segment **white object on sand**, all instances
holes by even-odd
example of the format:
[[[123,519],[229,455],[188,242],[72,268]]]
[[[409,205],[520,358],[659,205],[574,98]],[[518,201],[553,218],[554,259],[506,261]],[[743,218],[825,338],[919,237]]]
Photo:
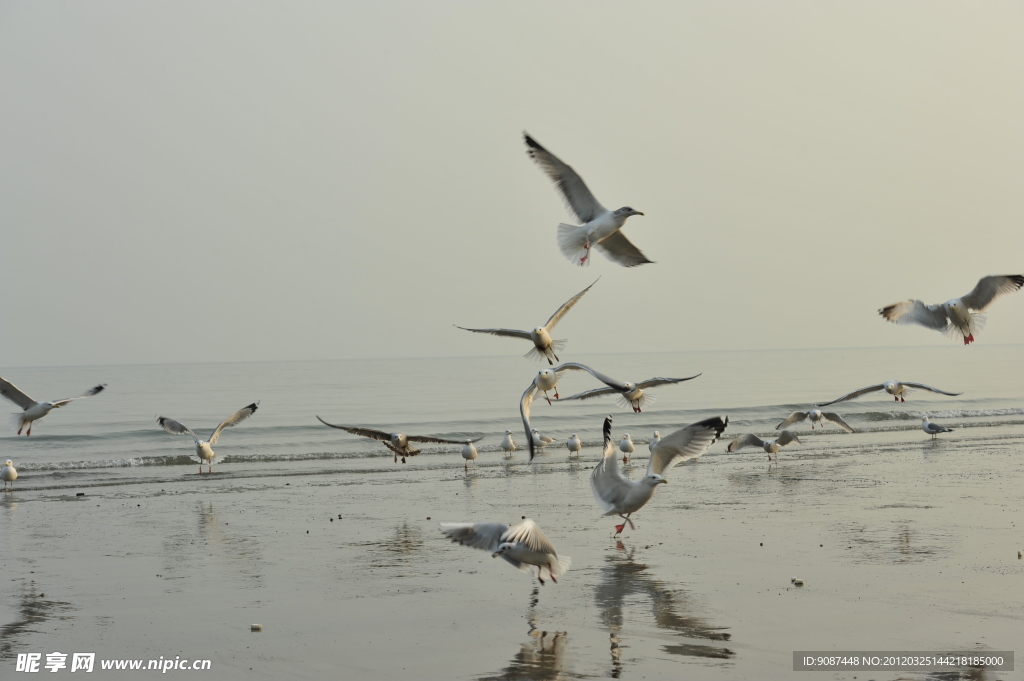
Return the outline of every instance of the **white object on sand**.
[[[18,426],[17,434],[20,435],[25,426],[29,425],[25,436],[31,435],[32,422],[42,418],[48,414],[52,409],[59,408],[73,401],[93,396],[105,390],[106,384],[97,385],[79,396],[52,401],[37,402],[11,383],[0,377],[0,394],[23,409],[23,413],[15,414],[14,419]]]
[[[568,439],[566,443],[567,448],[570,454],[574,454],[578,455],[582,448],[582,442],[576,433],[573,433]]]
[[[186,434],[192,437],[194,441],[196,454],[195,458],[200,462],[199,473],[202,474],[202,466],[204,462],[208,465],[208,473],[212,473],[212,465],[220,457],[213,452],[212,447],[218,442],[221,432],[226,428],[232,427],[247,419],[258,409],[259,400],[241,409],[219,424],[211,435],[208,441],[203,441],[191,430],[176,420],[161,416],[157,418],[157,422],[166,432],[174,434]]]
[[[512,436],[512,430],[505,430],[505,436],[500,445],[504,453],[510,457],[516,449],[516,445]]]
[[[461,454],[465,461],[464,468],[468,469],[468,462],[473,461],[475,466],[475,461],[478,457],[478,452],[473,443],[475,441],[467,439],[461,451]]]
[[[441,523],[441,531],[451,540],[462,545],[487,551],[494,557],[500,556],[520,571],[527,572],[530,565],[538,566],[538,579],[543,586],[542,570],[546,567],[552,580],[557,584],[557,577],[565,573],[570,567],[571,560],[568,556],[559,557],[553,545],[533,520],[525,519],[518,524],[511,527],[501,523],[491,522],[467,523]]]
[[[807,411],[794,411],[782,422],[776,426],[776,430],[784,429],[788,426],[801,422],[806,419],[810,419],[812,431],[816,424],[824,427],[824,422],[830,422],[838,426],[846,432],[851,433],[855,432],[854,429],[845,422],[840,415],[834,412],[823,412],[818,409],[814,409]]]
[[[466,439],[454,440],[446,439],[429,436],[409,435],[399,432],[387,432],[371,428],[336,425],[325,421],[320,417],[315,416],[322,423],[330,427],[343,430],[352,434],[381,441],[394,455],[394,462],[397,463],[398,457],[402,457],[402,463],[406,463],[406,458],[418,455],[422,452],[412,446],[410,442],[425,443],[454,444],[464,444]],[[484,436],[480,436],[471,442],[479,441]]]
[[[904,395],[909,393],[913,389],[922,389],[949,396],[958,396],[963,393],[951,393],[921,383],[894,381],[887,381],[883,383],[866,387],[847,394],[834,400],[816,405],[818,408],[839,402],[852,400],[866,394],[883,390],[894,397],[895,401],[905,402]]]
[[[660,440],[660,431],[654,431],[652,439],[649,443],[649,452],[653,452],[654,447],[657,445]]]
[[[0,481],[3,481],[5,491],[8,487],[8,483],[10,483],[10,488],[13,492],[13,481],[17,479],[18,474],[13,464],[12,460],[8,459],[0,470]]]
[[[618,447],[623,454],[623,463],[628,462],[629,456],[635,451],[635,447],[628,433],[625,433],[621,438]]]
[[[933,440],[936,438],[937,434],[951,432],[954,430],[936,423],[930,422],[929,417],[925,416],[922,420],[922,428],[925,433],[931,435]]]

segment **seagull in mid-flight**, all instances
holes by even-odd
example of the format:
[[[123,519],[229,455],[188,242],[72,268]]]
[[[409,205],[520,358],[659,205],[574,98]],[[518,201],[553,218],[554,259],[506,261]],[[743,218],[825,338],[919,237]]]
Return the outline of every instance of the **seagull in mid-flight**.
[[[811,421],[812,431],[816,424],[824,428],[825,422],[830,422],[838,426],[846,432],[851,433],[855,432],[854,429],[845,422],[840,415],[834,412],[823,412],[818,409],[814,409],[807,411],[794,411],[782,422],[776,426],[776,430],[784,429],[788,426],[801,422],[807,419]]]
[[[922,430],[926,433],[931,435],[933,440],[936,438],[937,434],[949,432],[953,432],[953,429],[948,428],[939,424],[930,422],[929,417],[925,416],[922,420]]]
[[[653,396],[644,393],[644,389],[662,385],[673,384],[694,379],[702,374],[699,374],[684,378],[663,378],[657,377],[634,383],[629,381],[623,382],[588,368],[589,372],[600,381],[606,384],[605,388],[592,389],[563,399],[568,400],[584,400],[607,395],[619,395],[621,406],[630,405],[635,413],[641,412],[643,407],[653,402]]]
[[[466,439],[456,440],[444,439],[430,436],[407,435],[400,432],[387,432],[370,428],[336,425],[325,421],[317,415],[316,417],[323,424],[333,428],[344,430],[352,434],[381,441],[394,455],[394,462],[397,463],[399,455],[402,459],[402,464],[406,463],[406,457],[411,457],[420,454],[421,450],[416,449],[409,443],[413,442],[422,443],[457,444],[465,445],[467,441]],[[484,436],[480,436],[471,442],[479,441]]]
[[[902,381],[887,381],[883,383],[866,387],[852,392],[829,402],[818,404],[815,406],[822,407],[835,403],[845,401],[852,400],[865,394],[883,390],[889,394],[894,396],[894,401],[905,402],[904,395],[910,392],[911,389],[921,389],[928,390],[932,392],[949,396],[958,396],[963,393],[955,393],[947,392],[924,384]]]
[[[499,336],[522,338],[532,341],[535,346],[525,356],[529,357],[546,358],[550,366],[559,360],[556,351],[561,351],[565,344],[566,340],[552,340],[550,334],[561,319],[583,296],[596,282],[590,285],[564,303],[559,309],[555,311],[543,326],[537,326],[531,331],[495,328],[489,329],[478,329],[456,326],[456,328],[479,333],[484,333]]]
[[[563,254],[571,261],[581,266],[588,265],[590,260],[590,249],[595,246],[614,262],[625,267],[630,267],[652,262],[622,234],[621,229],[628,217],[645,214],[630,207],[624,207],[611,211],[602,206],[590,191],[582,179],[574,170],[551,153],[525,132],[524,140],[528,148],[527,153],[541,168],[555,184],[571,213],[583,224],[579,226],[561,223],[558,227],[558,245]]]
[[[553,545],[533,520],[527,518],[512,527],[496,522],[462,523],[444,523],[440,525],[442,533],[456,543],[490,552],[494,558],[500,556],[520,571],[527,572],[531,565],[538,566],[538,580],[543,585],[542,571],[546,567],[553,582],[557,583],[557,577],[565,573],[570,567],[571,559],[567,556],[559,557]]]
[[[97,385],[80,396],[53,401],[38,402],[20,390],[13,384],[0,377],[0,394],[23,409],[22,413],[15,414],[15,420],[19,426],[16,434],[20,435],[27,424],[26,436],[31,436],[33,422],[46,416],[52,409],[59,408],[73,401],[93,396],[105,390],[106,384]]]
[[[789,431],[783,430],[778,438],[773,440],[764,440],[753,434],[748,434],[742,435],[736,438],[729,443],[726,451],[731,453],[746,446],[757,446],[762,448],[768,455],[768,460],[771,461],[773,452],[776,456],[776,462],[778,459],[778,453],[781,448],[791,443],[802,444],[797,437]]]
[[[940,304],[928,305],[919,300],[912,299],[886,306],[877,312],[888,321],[900,324],[917,324],[943,332],[952,338],[962,336],[964,345],[968,345],[975,340],[974,333],[983,327],[985,318],[981,313],[987,308],[1000,296],[1017,291],[1024,285],[1024,275],[995,275],[982,277],[971,292],[959,298],[955,298]]]
[[[599,506],[605,511],[604,516],[617,515],[625,521],[614,528],[619,535],[628,523],[632,529],[636,529],[630,517],[647,503],[653,496],[659,484],[667,484],[664,474],[676,464],[701,457],[720,436],[728,424],[728,417],[713,417],[688,426],[662,438],[652,450],[646,476],[639,480],[632,480],[625,476],[620,468],[611,437],[611,416],[607,416],[604,423],[604,449],[603,458],[593,470],[590,479],[593,495]]]
[[[202,466],[204,462],[208,464],[208,473],[212,473],[212,465],[219,457],[212,451],[212,446],[218,442],[221,432],[226,428],[232,427],[247,419],[257,410],[259,402],[257,401],[241,409],[219,424],[211,435],[208,441],[203,441],[191,430],[176,420],[161,416],[157,418],[157,422],[166,432],[174,434],[187,434],[193,438],[195,446],[196,456],[200,464],[198,473],[202,474]]]

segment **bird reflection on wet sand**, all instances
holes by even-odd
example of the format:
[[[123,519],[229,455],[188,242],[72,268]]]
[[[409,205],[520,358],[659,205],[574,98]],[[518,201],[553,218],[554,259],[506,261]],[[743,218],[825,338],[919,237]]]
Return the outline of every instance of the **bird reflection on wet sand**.
[[[732,636],[721,627],[712,626],[699,617],[690,616],[681,612],[694,607],[687,602],[684,592],[670,590],[666,584],[651,577],[646,564],[634,561],[635,546],[627,550],[621,542],[617,542],[617,551],[606,557],[606,564],[600,572],[601,582],[595,587],[595,599],[604,623],[609,629],[612,666],[610,674],[613,678],[619,678],[624,670],[621,654],[623,628],[627,620],[625,613],[627,602],[635,602],[637,596],[649,597],[655,626],[675,632],[686,638],[716,641],[728,641]],[[726,647],[686,642],[675,645],[665,645],[661,648],[669,654],[708,658],[730,659],[736,654]],[[629,622],[637,622],[636,616],[631,616]]]
[[[480,681],[509,681],[528,678],[532,681],[541,681],[568,678],[582,678],[578,675],[564,671],[565,655],[568,641],[566,631],[545,631],[537,628],[536,609],[539,599],[539,587],[535,586],[531,593],[527,614],[527,618],[530,628],[528,632],[529,641],[522,644],[508,665],[498,673],[494,675],[480,677]]]

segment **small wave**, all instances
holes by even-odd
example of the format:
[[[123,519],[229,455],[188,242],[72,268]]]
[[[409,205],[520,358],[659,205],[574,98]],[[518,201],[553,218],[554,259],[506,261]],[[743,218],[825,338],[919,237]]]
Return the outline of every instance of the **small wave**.
[[[932,411],[912,411],[866,412],[857,416],[862,419],[870,421],[908,420],[919,420],[925,416],[932,418],[967,418],[1013,416],[1024,415],[1024,408],[1008,408],[1004,409],[955,409]]]

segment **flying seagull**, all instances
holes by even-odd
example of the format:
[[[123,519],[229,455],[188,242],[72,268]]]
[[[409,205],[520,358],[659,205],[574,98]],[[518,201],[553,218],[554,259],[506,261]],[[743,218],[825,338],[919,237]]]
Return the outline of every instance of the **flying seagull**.
[[[537,326],[531,331],[507,329],[476,329],[456,326],[456,328],[479,333],[484,333],[499,336],[522,338],[532,341],[535,346],[525,356],[529,357],[546,358],[550,366],[559,360],[556,351],[561,351],[565,344],[566,340],[552,340],[550,334],[561,319],[582,297],[596,282],[590,285],[564,303],[559,309],[555,311],[543,326]]]
[[[13,491],[13,481],[17,479],[18,474],[13,464],[12,460],[8,459],[0,470],[0,481],[3,481],[5,492],[7,489],[8,483],[10,483],[10,490]]]
[[[105,390],[106,384],[97,385],[80,396],[53,401],[38,402],[4,379],[0,377],[0,394],[23,409],[23,412],[14,417],[19,426],[17,434],[21,434],[26,425],[28,426],[26,436],[31,436],[32,422],[46,416],[52,409],[59,408],[75,400],[91,397]]]
[[[581,266],[589,264],[591,247],[595,246],[614,262],[626,267],[631,267],[652,262],[622,234],[621,229],[630,216],[644,214],[630,207],[623,207],[613,211],[604,208],[589,190],[580,176],[569,166],[548,151],[525,132],[524,140],[528,148],[527,153],[541,168],[555,184],[570,211],[582,225],[558,224],[558,245],[563,254],[571,261]]]
[[[845,401],[852,400],[865,394],[883,390],[889,394],[894,396],[894,401],[905,402],[904,395],[912,389],[923,389],[949,396],[958,396],[963,393],[951,393],[919,383],[895,381],[887,381],[881,384],[866,387],[855,391],[829,402],[818,404],[815,406],[822,407],[835,403]]]
[[[166,432],[174,434],[187,434],[193,438],[195,446],[196,456],[200,464],[198,473],[202,474],[202,466],[204,462],[208,464],[208,473],[212,473],[212,463],[216,462],[219,457],[212,451],[212,446],[218,442],[221,432],[226,428],[232,427],[247,419],[257,410],[259,402],[257,401],[241,409],[219,424],[211,435],[208,441],[203,441],[191,430],[176,420],[161,416],[157,418],[157,422]]]
[[[980,313],[986,309],[1000,296],[1017,291],[1024,285],[1024,275],[994,275],[981,278],[971,292],[959,298],[955,298],[940,304],[928,305],[919,300],[912,299],[889,305],[879,310],[879,314],[889,321],[901,324],[917,324],[940,331],[955,339],[959,333],[965,346],[974,341],[974,331],[980,331],[986,318]]]
[[[644,393],[644,389],[691,380],[701,375],[699,374],[684,378],[652,378],[635,383],[629,381],[623,382],[588,368],[589,372],[600,381],[606,384],[605,388],[592,389],[563,399],[568,400],[584,400],[607,395],[619,395],[619,402],[621,406],[630,405],[635,413],[641,412],[643,407],[653,402],[653,396]]]
[[[646,476],[639,480],[632,480],[622,474],[611,438],[611,416],[607,416],[604,423],[604,449],[603,458],[593,470],[590,479],[593,495],[599,506],[605,511],[604,516],[617,515],[625,521],[614,528],[619,535],[628,523],[632,529],[636,529],[630,517],[647,503],[653,496],[658,485],[669,482],[662,476],[677,463],[701,457],[721,434],[728,424],[728,417],[713,417],[688,426],[662,438],[652,450]]]
[[[430,436],[407,435],[400,432],[394,432],[390,433],[370,428],[337,425],[324,421],[321,417],[316,416],[323,424],[333,428],[341,429],[352,434],[381,441],[394,455],[394,460],[396,464],[400,455],[402,459],[402,464],[406,463],[406,457],[411,457],[420,454],[421,450],[415,449],[410,443],[466,444],[466,439],[457,440],[443,439]],[[478,441],[484,437],[481,436],[469,442]]]
[[[768,455],[768,460],[771,461],[773,452],[776,456],[776,462],[778,459],[778,453],[781,448],[791,443],[802,444],[794,434],[787,430],[783,430],[778,438],[773,440],[764,440],[753,434],[747,434],[739,436],[730,442],[727,447],[727,452],[733,452],[746,446],[757,446],[762,448]]]
[[[442,532],[455,543],[487,551],[494,557],[500,556],[520,571],[527,572],[531,565],[538,566],[538,579],[543,586],[542,570],[546,567],[553,582],[557,583],[557,577],[565,573],[570,567],[571,560],[568,556],[559,557],[553,545],[533,520],[527,518],[512,527],[496,522],[462,523],[442,523],[440,527]]]
[[[855,432],[854,429],[845,422],[840,415],[834,412],[823,412],[818,409],[814,409],[807,411],[794,411],[782,422],[776,426],[776,430],[783,429],[789,426],[803,421],[809,418],[813,430],[816,424],[824,427],[825,422],[830,422],[838,426],[846,432],[851,433]]]
[[[924,432],[931,435],[933,440],[934,440],[939,433],[953,432],[953,429],[948,428],[939,424],[930,422],[929,418],[926,415],[922,420],[922,428]]]
[[[555,399],[559,398],[556,388],[558,382],[566,371],[586,371],[592,374],[597,375],[590,367],[578,363],[570,362],[545,369],[538,373],[523,394],[520,401],[520,412],[526,438],[530,446],[530,461],[534,458],[536,447],[542,447],[554,440],[545,436],[540,436],[546,440],[542,445],[534,435],[535,431],[530,424],[530,415],[532,403],[538,392],[543,392],[550,406],[551,400],[547,393],[554,390]]]

